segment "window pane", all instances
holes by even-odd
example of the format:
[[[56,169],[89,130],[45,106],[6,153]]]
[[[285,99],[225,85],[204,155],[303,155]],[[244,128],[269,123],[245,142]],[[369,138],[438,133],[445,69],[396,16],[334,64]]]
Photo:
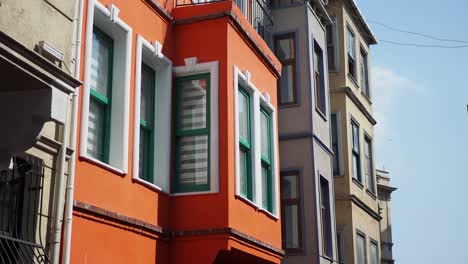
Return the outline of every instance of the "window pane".
[[[141,77],[141,89],[140,112],[140,116],[141,120],[145,120],[149,124],[153,124],[154,108],[154,100],[155,78],[155,74],[154,70],[147,66],[143,64],[141,70],[142,68]]]
[[[285,247],[291,249],[300,247],[299,243],[299,239],[298,212],[298,206],[296,205],[287,205],[283,207],[284,220],[283,218],[283,222],[284,221],[283,227],[285,231],[285,237],[283,238],[285,241]]]
[[[333,24],[327,24],[326,27],[326,33],[327,45],[333,45]]]
[[[294,59],[295,55],[294,39],[292,35],[291,37],[282,39],[277,39],[276,44],[275,43],[276,47],[275,53],[279,60],[283,60]]]
[[[88,130],[88,137],[87,152],[90,156],[99,160],[103,161],[104,157],[104,148],[105,126],[105,105],[102,104],[91,98],[90,102]]]
[[[184,184],[199,185],[208,184],[208,135],[201,135],[199,136],[193,136],[181,137],[177,145],[178,161],[178,166],[177,168],[179,177],[178,178],[178,185]]]
[[[358,263],[356,264],[365,264],[365,239],[360,235],[358,235],[357,238],[357,257]]]
[[[296,175],[288,175],[286,176],[282,176],[281,179],[281,198],[284,199],[294,199],[299,198],[298,195],[297,190],[298,184]]]
[[[371,264],[378,264],[378,257],[377,246],[373,243],[371,243],[370,251],[371,259]]]
[[[249,182],[248,173],[249,175],[248,168],[249,161],[248,158],[248,153],[246,152],[241,148],[240,147],[239,154],[239,158],[240,166],[239,164],[240,176],[240,182],[241,194],[250,199],[251,199]]]
[[[360,177],[358,175],[359,171],[358,173],[358,162],[357,157],[353,152],[352,159],[352,167],[353,177],[359,180]]]
[[[151,133],[144,129],[140,128],[139,157],[139,178],[148,181],[152,181],[151,177],[150,164],[149,166],[150,161],[149,157],[150,151],[149,152],[150,146],[150,134]]]
[[[176,87],[178,96],[177,101],[177,119],[176,128],[180,130],[202,129],[207,127],[206,118],[207,88],[207,83],[205,79],[199,80],[179,80]]]
[[[335,70],[335,58],[334,49],[333,47],[329,47],[327,48],[328,64],[328,69],[333,70]]]
[[[107,36],[103,33],[98,30],[99,29],[94,28],[93,33],[92,53],[91,62],[91,69],[90,88],[98,92],[105,97],[109,97],[108,91],[111,83],[112,58],[113,40]]]
[[[269,125],[269,116],[267,116],[267,114],[262,111],[261,118],[260,116],[261,130],[261,153],[265,158],[270,159],[270,144]]]
[[[353,123],[352,122],[352,127],[353,145],[353,150],[359,153],[359,128]]]
[[[262,185],[262,205],[264,209],[270,210],[271,200],[270,178],[269,167],[262,165],[261,173]]]
[[[280,104],[284,104],[291,103],[295,101],[294,94],[294,76],[293,65],[291,64],[287,65],[285,64],[282,69],[282,74],[280,80]]]
[[[351,58],[355,59],[355,41],[353,33],[348,28],[347,37],[348,50],[348,54],[349,54]]]
[[[250,143],[249,128],[249,97],[242,92],[239,91],[238,101],[239,109],[239,136],[245,141],[249,143]]]

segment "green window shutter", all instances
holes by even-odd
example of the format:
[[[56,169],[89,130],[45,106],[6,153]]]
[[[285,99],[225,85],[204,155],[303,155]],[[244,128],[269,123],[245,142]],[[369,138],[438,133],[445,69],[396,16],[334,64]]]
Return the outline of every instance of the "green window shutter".
[[[91,64],[90,93],[90,98],[88,132],[88,140],[87,153],[92,157],[106,163],[109,162],[110,134],[111,118],[111,105],[112,83],[113,61],[113,54],[114,44],[112,39],[98,28],[93,27],[93,38]]]
[[[252,173],[251,150],[251,128],[250,124],[251,120],[250,117],[251,113],[250,106],[250,96],[240,85],[238,88],[238,113],[239,121],[239,157],[240,167],[239,165],[240,173],[240,191],[241,195],[248,199],[252,201],[253,199],[253,180]]]
[[[271,141],[272,141],[271,134],[271,116],[265,109],[261,108],[260,122],[261,140],[261,161],[262,167],[261,171],[262,187],[262,207],[270,212],[273,212],[273,198],[272,177],[271,160],[272,156],[272,152]]]
[[[175,121],[174,150],[174,175],[172,187],[174,192],[185,192],[210,191],[210,85],[210,74],[196,75],[176,78],[175,83],[175,106],[174,117]]]
[[[155,83],[156,75],[154,70],[145,64],[142,64],[141,71],[141,88],[140,111],[140,135],[139,172],[139,178],[152,183],[154,182],[154,139],[155,135],[154,134],[155,88]]]

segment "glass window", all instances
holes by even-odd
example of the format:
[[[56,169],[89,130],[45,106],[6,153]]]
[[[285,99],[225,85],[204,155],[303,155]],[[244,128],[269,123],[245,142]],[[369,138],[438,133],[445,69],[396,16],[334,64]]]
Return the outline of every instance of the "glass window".
[[[210,74],[203,74],[176,78],[175,83],[176,102],[175,105],[175,159],[175,174],[173,187],[175,192],[208,191],[210,185],[209,168],[209,144],[210,136],[209,131],[210,127],[209,120],[209,96],[210,86],[209,84]]]
[[[366,260],[365,245],[366,245],[364,236],[360,234],[357,234],[356,248],[357,254],[357,264],[366,264]]]
[[[140,141],[139,174],[140,179],[143,179],[149,182],[153,182],[153,178],[154,138],[154,114],[155,108],[154,104],[155,98],[154,99],[155,89],[155,71],[147,65],[142,64],[141,71],[141,88],[140,111]]]
[[[353,177],[362,183],[360,153],[359,132],[359,128],[357,124],[356,123],[352,121],[351,123],[352,131],[352,167]]]
[[[275,36],[275,53],[278,58],[283,66],[281,78],[278,81],[278,99],[280,105],[294,104],[297,102],[296,97],[296,62],[295,39],[295,33],[290,33],[286,34]]]
[[[281,173],[281,179],[282,219],[283,223],[282,227],[283,237],[283,248],[288,252],[300,252],[302,249],[301,224],[300,193],[299,176],[298,172]]]
[[[271,161],[271,144],[272,140],[271,135],[271,126],[270,115],[267,111],[262,108],[260,117],[261,151],[261,162],[262,196],[262,207],[270,212],[274,211],[273,210],[273,193],[272,184]]]
[[[378,248],[376,243],[375,242],[371,242],[370,247],[370,252],[371,264],[378,264]]]
[[[340,155],[339,156],[338,133],[338,126],[339,126],[336,113],[332,113],[331,116],[331,120],[332,140],[332,149],[334,154],[333,155],[333,171],[334,175],[340,175],[340,163],[339,159]]]
[[[355,38],[354,34],[348,26],[347,33],[347,44],[348,52],[347,50],[348,58],[348,72],[356,81],[356,67],[355,42]]]
[[[239,165],[240,173],[240,183],[241,195],[248,199],[252,201],[253,199],[253,182],[251,160],[251,144],[250,137],[251,139],[250,122],[250,96],[243,88],[239,86],[238,91],[238,106],[239,128],[239,139],[240,167]]]
[[[373,193],[375,192],[375,190],[374,185],[375,185],[373,168],[372,161],[372,143],[370,138],[366,136],[365,139],[364,151],[365,165],[365,173],[367,181],[367,189]]]
[[[367,53],[363,50],[361,48],[361,58],[360,62],[361,76],[361,87],[364,94],[369,97],[370,95],[369,83],[368,78],[368,60]]]
[[[90,100],[88,122],[88,139],[87,152],[90,156],[108,164],[109,156],[110,128],[111,108],[112,81],[113,51],[113,40],[98,28],[93,27],[92,54],[91,61]]]
[[[323,68],[323,54],[322,50],[318,45],[316,42],[314,45],[314,54],[315,88],[315,92],[317,108],[319,109],[322,114],[326,115],[326,93]]]
[[[329,191],[329,187],[328,182],[325,178],[321,177],[320,179],[321,195],[321,211],[322,227],[323,247],[323,251],[326,256],[332,257],[332,244],[331,223],[330,214]]]
[[[332,71],[336,71],[335,53],[336,43],[335,45],[336,23],[336,17],[332,17],[332,24],[327,24],[326,29],[327,48],[328,64],[328,69]]]

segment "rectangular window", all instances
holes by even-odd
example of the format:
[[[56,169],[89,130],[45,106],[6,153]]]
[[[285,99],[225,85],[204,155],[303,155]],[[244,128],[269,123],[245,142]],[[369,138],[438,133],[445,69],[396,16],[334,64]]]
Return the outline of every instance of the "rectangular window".
[[[366,251],[365,249],[366,245],[365,238],[362,234],[358,233],[357,236],[356,246],[357,256],[357,264],[366,264]]]
[[[324,178],[320,176],[321,200],[321,211],[322,229],[323,245],[323,249],[324,255],[329,256],[327,257],[332,257],[332,241],[331,226],[329,192],[329,188],[328,181]]]
[[[370,245],[370,253],[371,263],[369,264],[378,264],[378,247],[376,242],[372,241]]]
[[[354,34],[348,26],[347,31],[347,44],[348,64],[348,72],[356,81],[356,57],[355,52],[356,54],[355,47],[355,36]]]
[[[241,195],[248,199],[252,201],[253,199],[253,182],[251,160],[252,147],[251,144],[250,113],[251,113],[250,96],[242,87],[238,87],[238,105],[239,127],[239,145],[240,167],[239,165],[240,173],[240,191]]]
[[[367,189],[373,193],[375,192],[375,190],[374,185],[375,185],[373,168],[372,159],[372,143],[370,138],[366,136],[365,137],[364,153],[365,165],[365,174],[367,181]]]
[[[301,209],[300,204],[301,204],[300,200],[301,198],[299,176],[298,172],[281,173],[281,184],[282,216],[283,226],[282,224],[283,249],[288,252],[298,252],[302,251]]]
[[[114,44],[113,39],[100,30],[96,26],[93,29],[91,66],[90,93],[88,135],[87,153],[92,157],[106,163],[110,162],[109,161],[110,133],[111,115],[112,74],[113,70],[113,54]]]
[[[315,91],[316,101],[317,107],[322,114],[326,115],[326,95],[324,70],[323,59],[323,54],[322,50],[317,43],[314,43],[314,61],[315,83]]]
[[[271,116],[265,109],[261,108],[260,120],[261,146],[261,170],[262,192],[262,207],[269,212],[273,212],[273,200],[272,177],[272,172],[271,168],[272,154],[271,141],[272,143],[271,132]]]
[[[368,97],[370,97],[370,91],[368,75],[368,57],[366,52],[362,49],[361,50],[360,70],[361,72],[361,87],[364,94]]]
[[[289,34],[279,35],[275,37],[275,54],[283,65],[281,77],[278,82],[278,101],[280,105],[297,104],[296,85],[296,61],[295,38],[295,33],[287,33]]]
[[[352,167],[353,177],[362,183],[361,167],[360,152],[359,126],[353,121],[351,121],[352,135]]]
[[[336,67],[337,67],[335,59],[335,51],[336,47],[335,43],[336,25],[336,17],[332,17],[332,22],[331,24],[327,24],[326,29],[327,50],[328,64],[328,69],[331,71],[337,71]]]
[[[331,120],[332,140],[333,162],[333,174],[336,175],[340,175],[340,159],[339,161],[340,154],[339,156],[338,129],[339,125],[336,113],[332,113],[331,116]]]
[[[338,263],[344,263],[343,258],[344,260],[343,256],[341,240],[342,239],[342,235],[340,231],[338,231],[337,234],[337,247],[338,253],[337,251],[338,259]]]
[[[175,169],[174,167],[175,175],[173,185],[174,192],[182,192],[209,191],[210,187],[210,119],[209,115],[210,111],[210,74],[196,75],[176,78],[175,83],[175,108],[174,112],[175,128],[174,138],[175,142],[174,154]]]
[[[152,183],[153,181],[153,173],[154,167],[153,163],[154,157],[154,118],[155,104],[154,106],[155,98],[155,71],[144,63],[142,63],[141,72],[141,88],[140,111],[140,143],[139,151],[140,149],[139,166],[139,178]]]

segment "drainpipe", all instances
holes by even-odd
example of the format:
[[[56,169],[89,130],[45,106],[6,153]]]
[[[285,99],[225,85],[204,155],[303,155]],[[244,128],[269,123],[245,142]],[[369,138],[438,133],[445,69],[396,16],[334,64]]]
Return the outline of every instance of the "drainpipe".
[[[70,261],[70,256],[72,232],[72,215],[73,211],[74,189],[75,173],[76,151],[78,117],[79,89],[76,89],[73,95],[72,100],[71,132],[71,145],[72,153],[70,159],[68,170],[68,175],[66,189],[65,205],[64,228],[64,241],[62,245],[62,264],[68,264]],[[78,11],[75,17],[75,34],[75,46],[75,63],[74,76],[76,79],[80,79],[81,65],[81,42],[83,27],[82,23],[84,6],[84,0],[78,0],[77,7],[78,5]]]

